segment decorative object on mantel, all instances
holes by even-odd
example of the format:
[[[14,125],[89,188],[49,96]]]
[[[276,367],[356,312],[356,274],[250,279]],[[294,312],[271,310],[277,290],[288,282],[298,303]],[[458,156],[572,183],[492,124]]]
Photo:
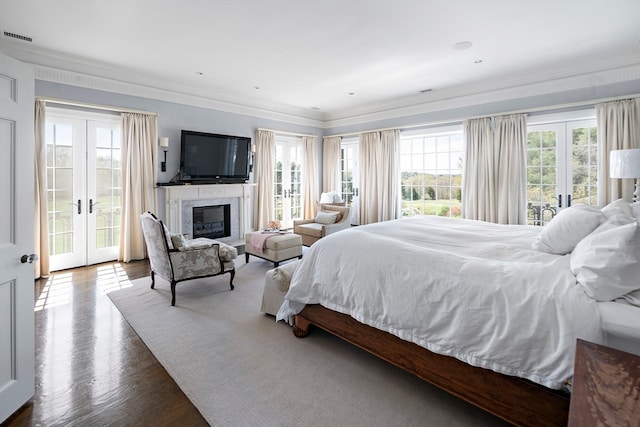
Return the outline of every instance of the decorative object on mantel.
[[[164,148],[164,160],[161,164],[161,170],[162,172],[166,172],[166,163],[167,149],[169,145],[169,138],[167,137],[160,137],[159,140],[159,146],[163,148]]]
[[[633,197],[633,203],[640,201],[640,188],[637,181],[640,179],[640,149],[625,149],[623,150],[614,150],[610,151],[610,178],[627,179],[635,179],[635,191]]]

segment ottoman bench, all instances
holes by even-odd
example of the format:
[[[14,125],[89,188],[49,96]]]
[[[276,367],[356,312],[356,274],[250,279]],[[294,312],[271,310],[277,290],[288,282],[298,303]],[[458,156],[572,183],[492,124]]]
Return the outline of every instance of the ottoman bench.
[[[278,267],[280,262],[295,258],[302,258],[302,241],[301,236],[293,233],[264,233],[259,231],[245,234],[245,262],[249,263],[249,254],[269,261],[274,262],[274,268]],[[258,239],[253,239],[252,245],[252,236],[259,233]],[[260,247],[255,246],[256,240],[260,241]]]

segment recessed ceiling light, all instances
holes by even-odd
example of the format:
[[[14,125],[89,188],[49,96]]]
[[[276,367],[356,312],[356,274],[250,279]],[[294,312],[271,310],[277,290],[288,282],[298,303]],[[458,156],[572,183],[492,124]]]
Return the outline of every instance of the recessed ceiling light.
[[[464,42],[459,42],[453,45],[453,49],[456,50],[465,50],[470,48],[471,46],[472,48],[472,42],[466,41],[462,41]]]
[[[351,96],[355,95],[355,92],[350,92],[347,94]]]
[[[260,90],[260,87],[258,86],[254,86],[255,91],[256,90]]]
[[[203,74],[203,72],[201,72],[197,71],[196,74],[200,76],[204,75]]]
[[[311,107],[312,110],[320,110],[320,108],[318,107]]]
[[[483,61],[482,59],[478,59],[474,61],[474,64],[479,64],[483,62]]]
[[[430,89],[426,89],[420,90],[420,93],[426,93],[431,91],[434,89],[428,88]]]

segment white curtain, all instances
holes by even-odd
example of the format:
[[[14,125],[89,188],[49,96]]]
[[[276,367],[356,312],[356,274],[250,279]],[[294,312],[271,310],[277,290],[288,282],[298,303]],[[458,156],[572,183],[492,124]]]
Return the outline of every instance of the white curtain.
[[[316,216],[316,202],[319,198],[318,185],[318,156],[317,137],[313,136],[303,136],[302,140],[304,161],[303,159],[303,168],[304,178],[302,179],[303,185],[302,193],[303,195],[303,217],[308,219]]]
[[[527,196],[526,192],[527,180],[527,119],[525,114],[515,114],[517,115],[500,116],[496,117],[494,133],[496,148],[498,152],[497,173],[497,222],[501,224],[526,224],[527,218]]]
[[[268,223],[272,217],[274,209],[273,202],[273,187],[274,177],[273,173],[275,164],[275,133],[267,130],[257,130],[256,137],[256,158],[255,179],[256,185],[254,216],[254,225],[258,231],[267,228]]]
[[[335,191],[341,194],[341,175],[340,160],[342,137],[323,137],[323,181],[322,192],[328,192]]]
[[[465,154],[464,162],[462,206],[462,216],[467,219],[479,220],[491,222],[497,222],[496,201],[497,195],[495,190],[496,186],[495,179],[496,164],[497,160],[493,147],[493,138],[490,118],[482,118],[464,121]]]
[[[498,116],[494,119],[488,118],[468,120],[464,122],[465,144],[465,156],[463,185],[462,214],[464,218],[504,224],[526,224],[526,147],[527,141],[526,114]]]
[[[640,98],[634,98],[603,103],[596,105],[598,149],[598,205],[603,206],[619,198],[624,198],[630,201],[634,190],[634,179],[613,179],[609,177],[610,170],[609,157],[609,151],[614,150],[640,148]]]
[[[134,113],[122,113],[121,117],[122,137],[122,207],[120,227],[119,261],[127,262],[146,258],[146,252],[139,215],[147,211],[156,213],[157,205],[155,188],[157,179],[157,116]]]
[[[400,209],[399,166],[399,130],[387,130],[389,131],[364,133],[359,135],[360,185],[359,207],[360,225],[399,218]]]
[[[37,100],[35,104],[35,213],[34,217],[35,221],[35,243],[34,245],[35,251],[39,258],[35,265],[35,278],[45,277],[50,274],[48,239],[48,220],[46,150],[46,124],[45,101],[41,100]]]

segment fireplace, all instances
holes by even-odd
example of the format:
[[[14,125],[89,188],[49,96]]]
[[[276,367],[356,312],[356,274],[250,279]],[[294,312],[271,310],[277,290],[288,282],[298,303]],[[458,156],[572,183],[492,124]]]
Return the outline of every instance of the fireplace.
[[[192,208],[193,224],[193,238],[198,238],[202,237],[214,239],[227,237],[231,235],[231,204],[223,204],[225,205],[201,206]]]

